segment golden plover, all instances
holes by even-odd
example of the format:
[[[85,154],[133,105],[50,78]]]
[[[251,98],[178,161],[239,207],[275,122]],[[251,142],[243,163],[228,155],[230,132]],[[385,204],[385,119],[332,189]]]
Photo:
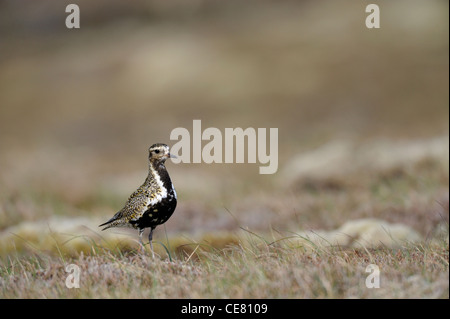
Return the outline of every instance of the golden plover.
[[[169,148],[166,144],[159,143],[152,145],[149,149],[149,170],[148,175],[145,181],[129,198],[123,208],[119,211],[109,220],[98,227],[105,226],[102,231],[112,227],[131,227],[137,229],[139,233],[139,241],[142,247],[142,235],[145,228],[150,228],[150,232],[148,237],[153,255],[154,256],[152,241],[153,232],[156,227],[166,222],[172,216],[177,204],[177,194],[165,166],[165,162],[169,157],[176,157],[170,154]]]

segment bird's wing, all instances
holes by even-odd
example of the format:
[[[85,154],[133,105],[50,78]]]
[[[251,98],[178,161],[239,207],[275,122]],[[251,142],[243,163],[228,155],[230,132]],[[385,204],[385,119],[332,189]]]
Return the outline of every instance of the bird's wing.
[[[150,200],[148,194],[148,192],[140,188],[132,194],[128,200],[124,207],[121,211],[123,215],[122,218],[126,220],[127,222],[131,220],[136,220],[140,218],[148,208],[150,204]]]
[[[140,188],[129,197],[124,207],[119,211],[109,220],[105,223],[98,226],[107,226],[101,230],[107,229],[111,227],[123,226],[127,225],[130,221],[139,219],[144,213],[148,208],[150,204],[150,200],[146,191]]]

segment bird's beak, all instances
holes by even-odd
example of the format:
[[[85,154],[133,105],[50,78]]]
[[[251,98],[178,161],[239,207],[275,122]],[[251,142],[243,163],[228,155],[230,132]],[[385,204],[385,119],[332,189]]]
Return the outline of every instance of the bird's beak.
[[[173,154],[169,153],[169,158],[179,158]]]

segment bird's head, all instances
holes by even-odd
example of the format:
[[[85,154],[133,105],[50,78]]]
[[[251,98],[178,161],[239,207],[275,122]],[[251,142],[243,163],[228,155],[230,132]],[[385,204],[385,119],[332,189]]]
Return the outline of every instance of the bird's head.
[[[171,157],[175,157],[174,155],[170,154],[168,145],[162,143],[158,143],[153,145],[149,148],[149,161],[152,163],[164,163],[167,159]]]

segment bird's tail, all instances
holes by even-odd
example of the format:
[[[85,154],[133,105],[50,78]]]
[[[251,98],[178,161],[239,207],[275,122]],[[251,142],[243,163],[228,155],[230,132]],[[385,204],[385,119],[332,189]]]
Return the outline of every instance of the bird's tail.
[[[97,227],[107,226],[102,229],[102,231],[103,231],[109,228],[117,226],[120,222],[119,218],[120,216],[120,212],[118,212],[110,219],[106,222],[102,224],[101,224]]]

